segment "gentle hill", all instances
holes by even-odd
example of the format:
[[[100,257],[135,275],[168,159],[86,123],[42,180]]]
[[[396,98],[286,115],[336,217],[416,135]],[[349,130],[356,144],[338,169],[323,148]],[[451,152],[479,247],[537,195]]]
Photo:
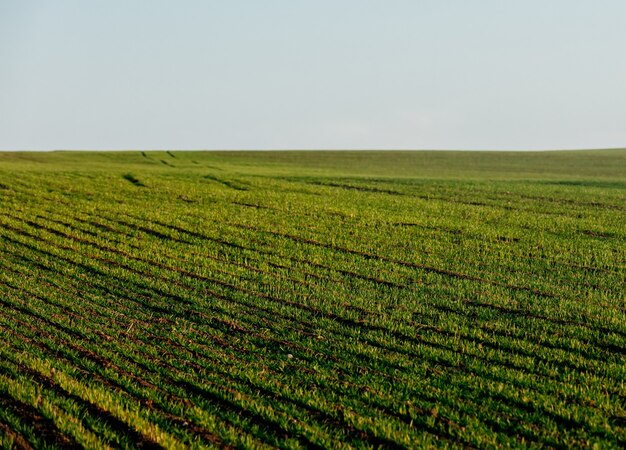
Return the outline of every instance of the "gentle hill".
[[[626,294],[626,150],[544,152],[163,152],[0,152],[0,445],[4,448],[135,448],[235,447],[250,448],[580,447],[617,448],[626,447]]]

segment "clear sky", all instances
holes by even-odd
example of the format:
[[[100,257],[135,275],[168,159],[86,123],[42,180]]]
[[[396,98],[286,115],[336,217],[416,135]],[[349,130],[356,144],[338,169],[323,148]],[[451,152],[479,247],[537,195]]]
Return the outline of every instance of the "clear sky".
[[[151,0],[0,0],[0,149],[286,149],[290,148],[507,149],[538,149],[626,147],[626,0]]]

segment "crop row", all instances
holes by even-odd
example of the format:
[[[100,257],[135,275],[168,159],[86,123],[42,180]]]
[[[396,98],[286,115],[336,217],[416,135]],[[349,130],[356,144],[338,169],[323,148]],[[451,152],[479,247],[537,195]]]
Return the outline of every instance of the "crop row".
[[[137,184],[121,177],[120,186],[104,191],[95,181],[79,186],[70,176],[46,180],[48,191],[26,180],[5,189],[0,220],[0,359],[0,442],[41,446],[128,447],[376,447],[533,445],[580,446],[592,443],[616,447],[626,445],[625,367],[626,341],[623,302],[624,256],[614,197],[597,206],[585,198],[551,197],[561,215],[539,214],[551,193],[505,186],[525,202],[505,214],[506,194],[483,187],[477,200],[450,183],[434,194],[428,185],[383,181],[268,179],[213,175],[200,184],[192,178],[134,176]],[[571,212],[588,214],[590,209],[601,210],[602,237],[566,229]],[[468,228],[462,217],[487,216],[482,227]],[[60,186],[72,186],[73,197],[65,196]],[[435,216],[446,205],[450,205],[448,217]],[[589,253],[584,246],[593,240],[600,243]],[[102,191],[102,199],[82,194]]]

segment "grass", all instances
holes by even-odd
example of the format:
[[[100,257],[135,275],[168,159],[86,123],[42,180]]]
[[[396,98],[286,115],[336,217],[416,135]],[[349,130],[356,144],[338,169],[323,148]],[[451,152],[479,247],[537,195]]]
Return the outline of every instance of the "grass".
[[[623,448],[626,444],[626,225],[626,150],[539,153],[473,152],[0,152],[0,447],[171,448],[236,447],[253,448],[578,447]]]

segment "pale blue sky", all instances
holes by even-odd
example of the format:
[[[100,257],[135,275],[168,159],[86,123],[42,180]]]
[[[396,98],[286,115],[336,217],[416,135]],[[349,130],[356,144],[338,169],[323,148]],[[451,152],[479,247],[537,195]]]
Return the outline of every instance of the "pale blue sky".
[[[234,0],[140,1],[0,0],[0,149],[207,149],[368,148],[435,149],[546,149],[626,146],[626,1],[622,0]]]

